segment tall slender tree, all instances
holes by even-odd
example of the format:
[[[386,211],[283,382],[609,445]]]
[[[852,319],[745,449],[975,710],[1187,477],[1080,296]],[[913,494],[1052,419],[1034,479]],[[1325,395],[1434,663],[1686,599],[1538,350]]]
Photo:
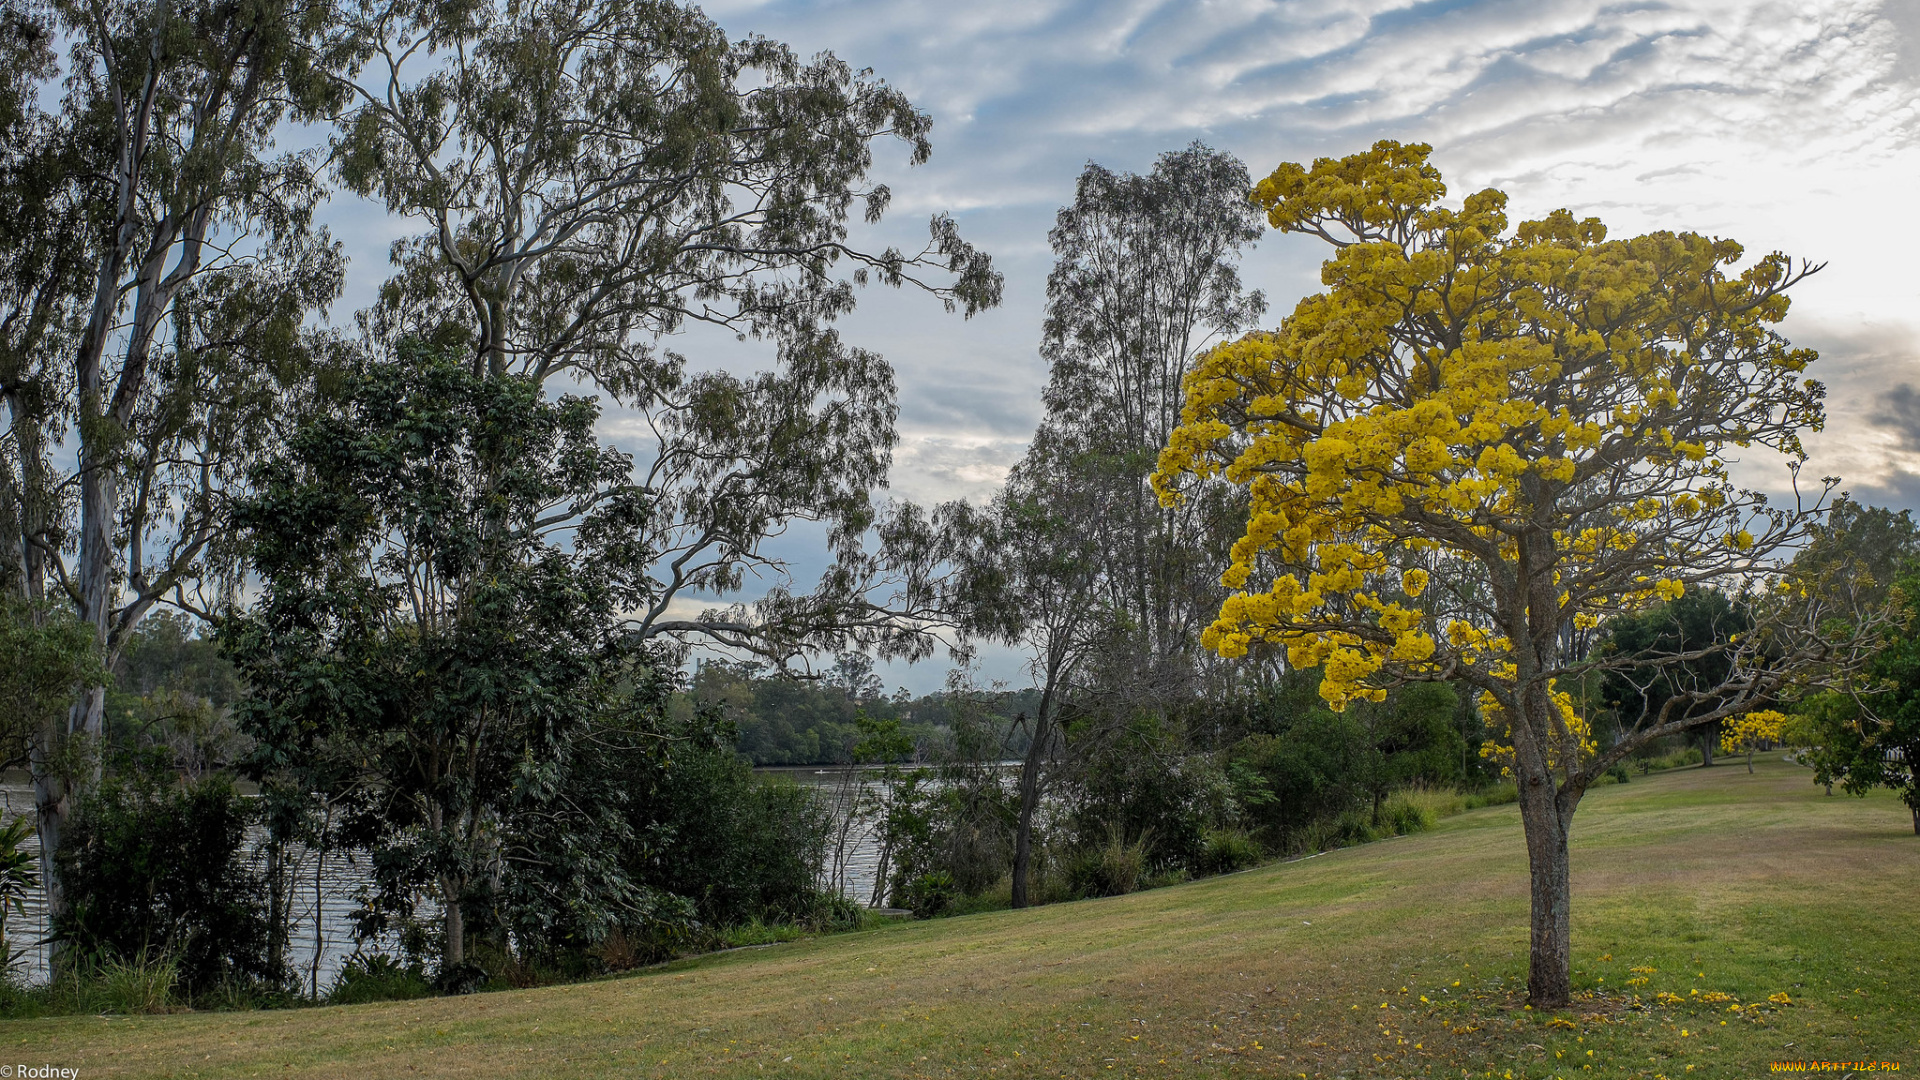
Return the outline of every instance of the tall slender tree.
[[[148,0],[120,5],[79,0],[53,5],[46,26],[67,46],[63,112],[27,117],[27,137],[7,149],[6,263],[0,356],[10,426],[6,547],[17,554],[18,588],[28,596],[57,595],[91,628],[108,667],[142,616],[165,597],[185,602],[220,531],[221,501],[258,444],[275,390],[307,348],[302,321],[340,288],[341,256],[311,220],[320,193],[308,154],[275,152],[272,135],[282,120],[326,116],[341,100],[334,8],[323,0],[275,0],[242,6],[206,0]],[[49,904],[56,914],[65,905],[54,863],[75,793],[98,776],[89,748],[102,735],[104,685],[82,689],[63,729],[34,751],[32,767]],[[43,62],[31,67],[36,95],[54,70]]]
[[[1161,682],[1169,699],[1192,691],[1198,633],[1221,599],[1208,537],[1227,535],[1236,516],[1220,501],[1198,498],[1176,507],[1160,507],[1147,481],[1158,452],[1180,421],[1182,382],[1201,347],[1252,326],[1265,310],[1264,297],[1243,288],[1237,270],[1240,252],[1262,234],[1245,166],[1231,155],[1197,144],[1160,155],[1146,175],[1119,173],[1092,163],[1080,175],[1073,203],[1060,211],[1050,238],[1057,261],[1048,281],[1048,305],[1041,352],[1052,368],[1046,393],[1047,423],[1059,428],[1059,440],[1078,445],[1071,457],[1080,484],[1099,485],[1113,508],[1101,517],[1102,586],[1106,601],[1129,625],[1140,691]]]
[[[1148,175],[1122,174],[1092,163],[1080,175],[1073,204],[1062,209],[1050,237],[1055,254],[1041,352],[1050,365],[1045,417],[1027,453],[986,515],[972,520],[973,538],[957,578],[970,631],[1027,647],[1042,691],[1020,777],[1012,888],[1015,907],[1028,903],[1034,822],[1063,710],[1074,696],[1083,708],[1094,704],[1090,692],[1137,710],[1195,693],[1194,661],[1198,624],[1211,616],[1221,597],[1207,556],[1235,519],[1228,501],[1198,499],[1172,510],[1158,506],[1147,481],[1157,453],[1179,420],[1181,383],[1198,349],[1216,337],[1246,328],[1265,310],[1261,294],[1243,290],[1237,271],[1239,252],[1261,233],[1244,165],[1232,156],[1197,144],[1160,155]]]

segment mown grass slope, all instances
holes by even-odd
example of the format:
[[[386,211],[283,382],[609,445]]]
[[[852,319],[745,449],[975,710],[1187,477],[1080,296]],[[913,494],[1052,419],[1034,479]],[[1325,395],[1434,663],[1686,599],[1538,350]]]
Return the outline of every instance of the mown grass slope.
[[[1495,807],[1450,818],[1432,832],[1128,897],[928,922],[718,955],[601,983],[403,1003],[268,1012],[19,1021],[0,1024],[0,1056],[10,1063],[78,1067],[80,1076],[330,1077],[1117,1076],[1756,1077],[1777,1060],[1886,1060],[1920,1071],[1920,849],[1903,808],[1883,793],[1864,800],[1822,794],[1805,770],[1776,761],[1661,774],[1591,793],[1575,822],[1575,1010],[1551,1017],[1522,1008],[1527,911],[1524,855],[1516,809]]]

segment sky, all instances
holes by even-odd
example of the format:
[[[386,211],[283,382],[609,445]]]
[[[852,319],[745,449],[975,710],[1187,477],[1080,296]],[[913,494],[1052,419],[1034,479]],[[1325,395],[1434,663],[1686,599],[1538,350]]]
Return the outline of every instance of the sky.
[[[1657,229],[1700,231],[1827,264],[1799,288],[1784,333],[1823,356],[1810,372],[1829,385],[1827,429],[1808,438],[1808,477],[1835,475],[1861,501],[1920,508],[1920,225],[1920,0],[1594,2],[1590,0],[1195,0],[1191,2],[1056,0],[719,0],[704,7],[735,38],[754,32],[872,69],[934,118],[932,160],[908,169],[904,145],[879,144],[879,178],[892,185],[892,212],[866,242],[914,244],[931,213],[952,213],[1007,277],[1004,306],[965,321],[927,296],[873,288],[842,328],[849,340],[884,353],[896,367],[902,411],[891,493],[918,501],[990,497],[1036,426],[1046,369],[1037,355],[1052,221],[1087,162],[1143,173],[1157,154],[1198,140],[1240,156],[1257,179],[1284,162],[1355,153],[1380,138],[1427,142],[1454,198],[1488,186],[1506,191],[1515,221],[1563,207],[1604,220],[1615,237]],[[1272,234],[1245,257],[1242,277],[1268,294],[1272,321],[1318,287],[1319,241]],[[347,311],[371,298],[397,225],[369,206],[335,226],[355,261]],[[1735,477],[1755,489],[1782,491],[1787,477],[1778,462],[1749,461]],[[938,662],[882,672],[915,692],[937,688],[945,671]],[[1017,656],[995,650],[984,659],[986,678],[1024,682]],[[675,348],[720,357],[731,343],[694,336]],[[802,567],[810,563],[804,530],[786,542]]]

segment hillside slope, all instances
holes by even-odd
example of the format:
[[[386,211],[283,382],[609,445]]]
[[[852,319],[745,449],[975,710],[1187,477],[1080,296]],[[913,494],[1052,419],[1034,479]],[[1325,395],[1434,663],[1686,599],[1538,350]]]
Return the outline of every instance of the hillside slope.
[[[1515,988],[1525,973],[1526,883],[1518,817],[1509,806],[1449,818],[1434,832],[1128,897],[927,922],[715,956],[600,983],[415,1002],[272,1012],[21,1021],[0,1024],[8,1063],[76,1068],[85,1079],[126,1076],[694,1077],[699,1076],[1542,1076],[1757,1077],[1775,1060],[1881,1060],[1920,1070],[1920,850],[1903,809],[1883,794],[1864,800],[1822,795],[1805,770],[1777,761],[1657,775],[1591,793],[1575,823],[1575,985],[1591,997],[1559,1018],[1525,1011]]]

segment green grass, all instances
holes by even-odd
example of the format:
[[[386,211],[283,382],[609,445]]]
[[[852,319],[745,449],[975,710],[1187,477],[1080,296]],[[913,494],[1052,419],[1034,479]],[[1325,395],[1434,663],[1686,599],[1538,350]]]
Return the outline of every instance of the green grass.
[[[1893,798],[1824,797],[1805,771],[1777,761],[1657,775],[1593,791],[1575,821],[1575,1010],[1547,1017],[1520,1006],[1527,934],[1524,859],[1516,808],[1497,805],[1444,818],[1433,831],[1125,897],[939,920],[737,951],[602,982],[447,999],[267,1012],[31,1020],[0,1023],[3,1059],[78,1068],[81,1076],[863,1077],[1460,1076],[1760,1077],[1773,1059],[1889,1060],[1920,1071],[1920,842]],[[1749,1005],[1779,992],[1793,1003],[1732,1012],[1699,996],[1726,993]]]

